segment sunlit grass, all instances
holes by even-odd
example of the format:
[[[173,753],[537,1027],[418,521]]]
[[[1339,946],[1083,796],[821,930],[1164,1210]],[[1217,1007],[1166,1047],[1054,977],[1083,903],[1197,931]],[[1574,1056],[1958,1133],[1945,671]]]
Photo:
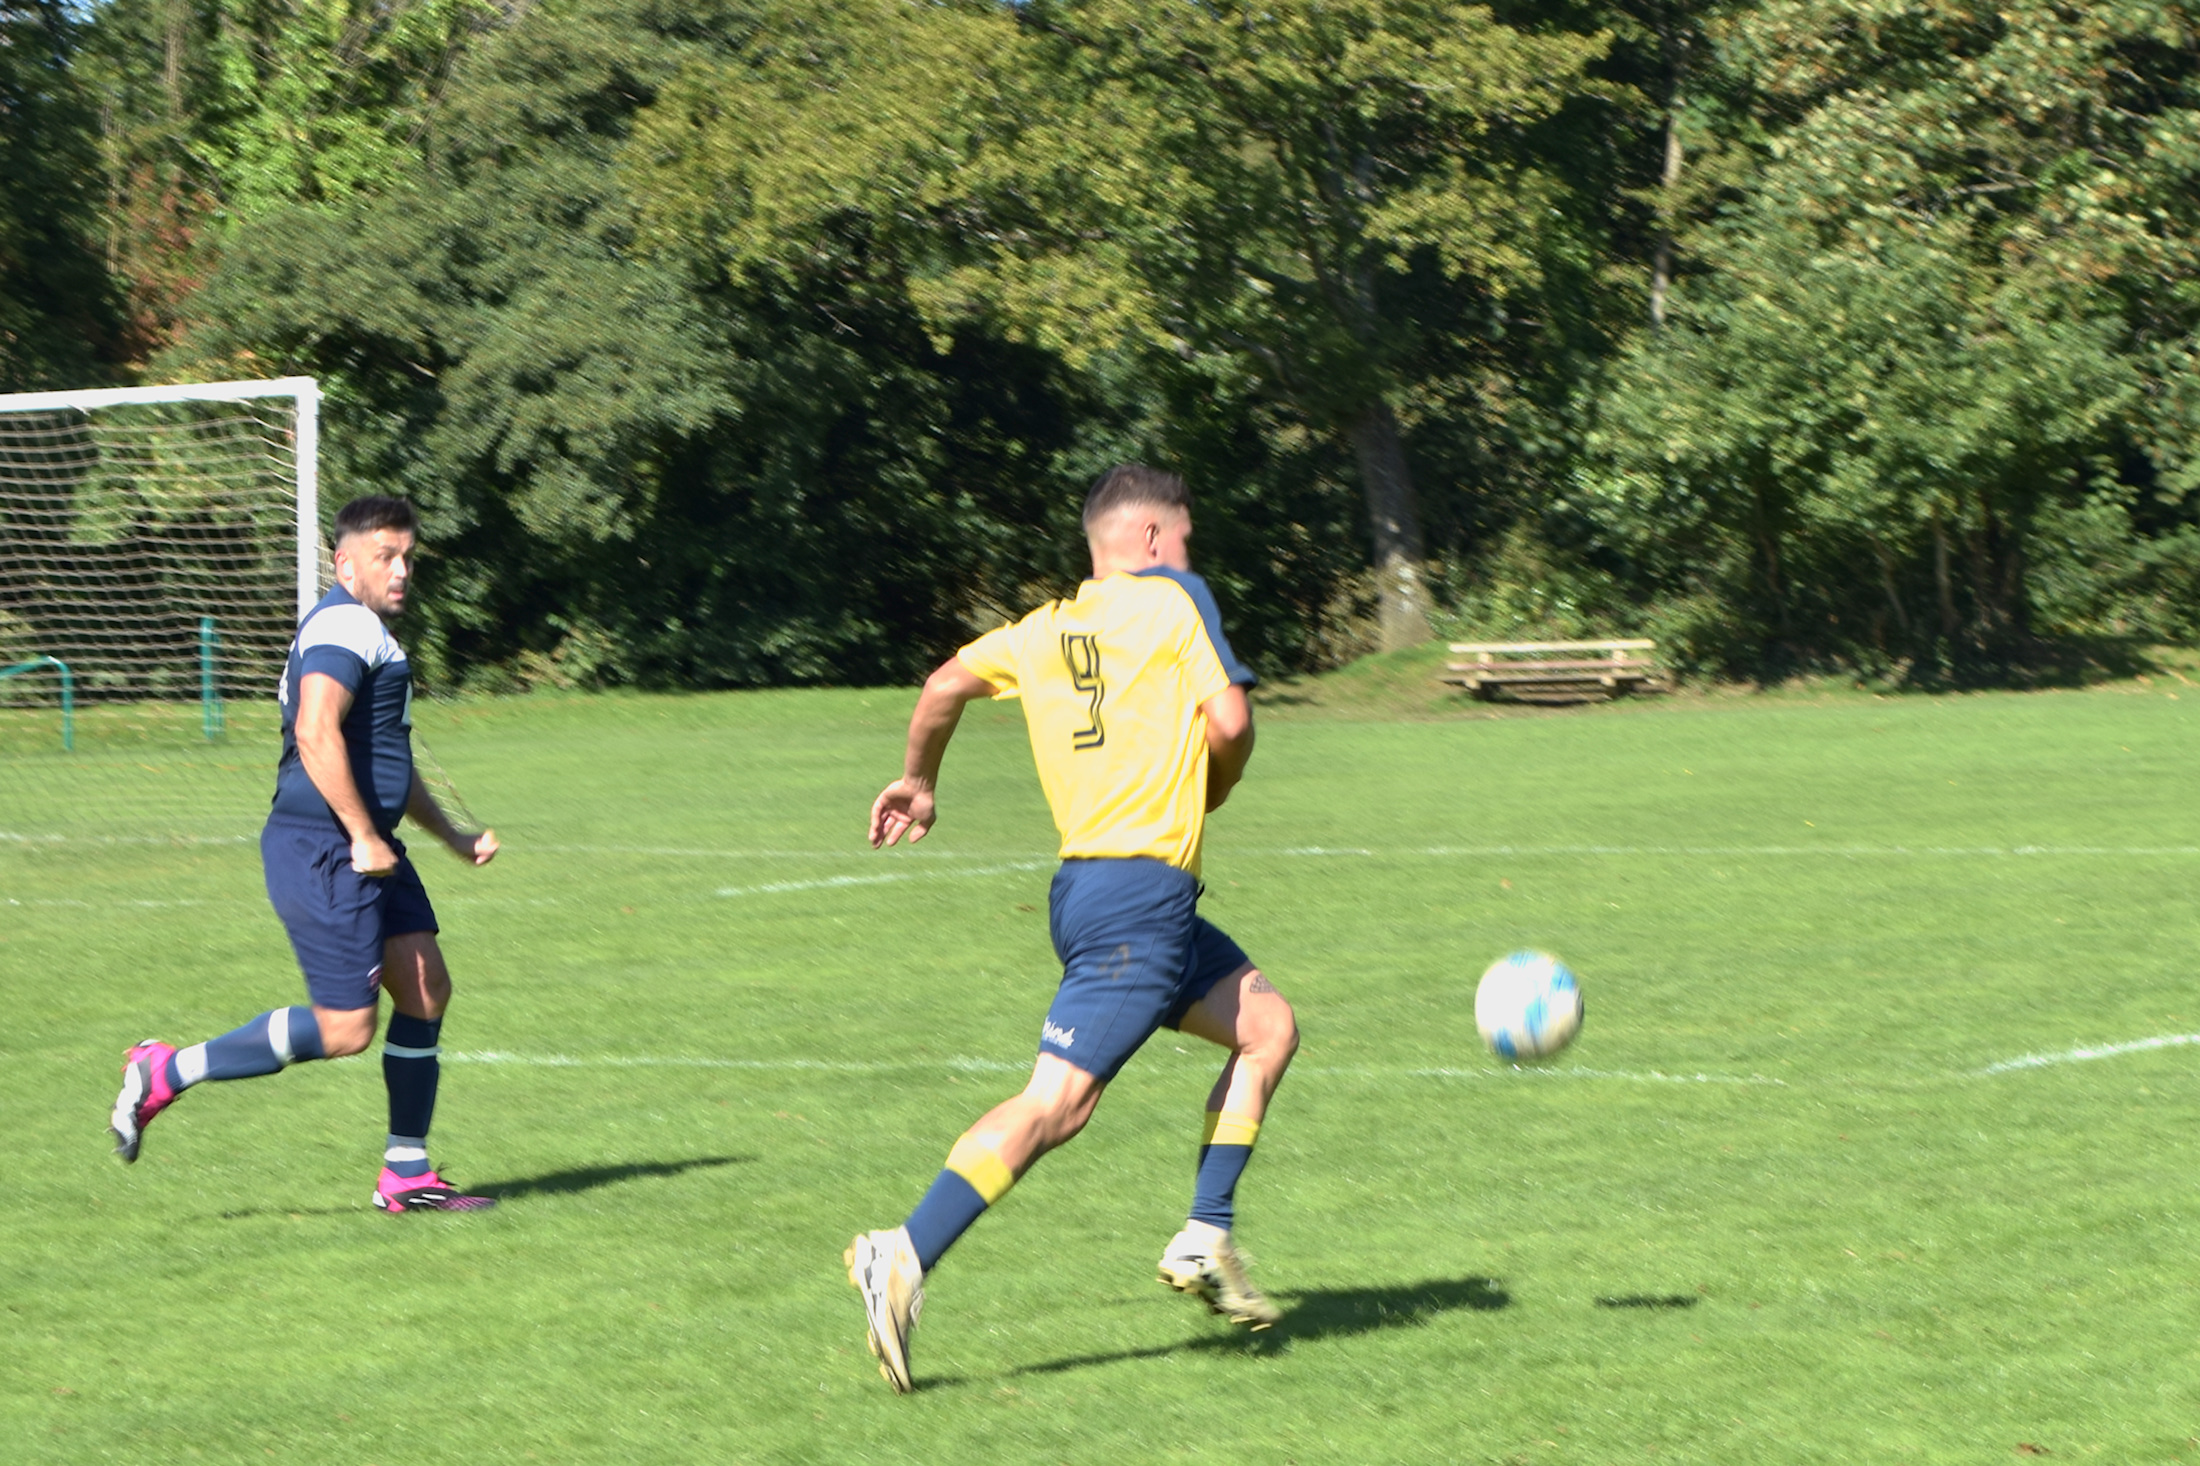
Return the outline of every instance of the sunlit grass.
[[[14,1161],[0,1196],[0,1456],[11,1460],[980,1461],[1979,1461],[2040,1449],[2100,1461],[2191,1460],[2200,1396],[2190,1315],[2200,1045],[2067,1060],[2074,1049],[2200,1032],[2191,968],[2200,841],[2191,700],[2134,688],[2027,696],[1646,704],[1567,716],[1403,723],[1268,719],[1250,781],[1212,826],[1205,903],[1299,1005],[1307,1040],[1242,1189],[1242,1236],[1290,1316],[1269,1335],[1241,1336],[1151,1281],[1151,1262],[1182,1216],[1213,1052],[1164,1033],[1124,1072],[1087,1135],[1043,1164],[938,1269],[916,1345],[920,1393],[896,1399],[874,1374],[837,1256],[855,1229],[898,1221],[968,1119],[1018,1083],[1054,980],[1044,921],[1051,835],[1013,706],[974,708],[948,764],[939,832],[914,853],[871,854],[859,842],[869,798],[897,766],[907,693],[519,699],[425,709],[421,729],[510,850],[486,872],[425,852],[460,992],[448,1026],[438,1162],[505,1197],[488,1216],[388,1219],[367,1208],[383,1116],[371,1059],[198,1091],[154,1127],[140,1166],[113,1163],[102,1130],[124,1044],[206,1037],[302,992],[247,839],[121,845],[71,837],[0,843],[0,1096]],[[1557,950],[1584,976],[1583,1039],[1545,1071],[1503,1069],[1474,1039],[1470,983],[1490,957],[1526,944]],[[69,837],[111,768],[19,760],[4,770]],[[245,809],[202,809],[207,831],[255,830],[274,753],[263,740]]]

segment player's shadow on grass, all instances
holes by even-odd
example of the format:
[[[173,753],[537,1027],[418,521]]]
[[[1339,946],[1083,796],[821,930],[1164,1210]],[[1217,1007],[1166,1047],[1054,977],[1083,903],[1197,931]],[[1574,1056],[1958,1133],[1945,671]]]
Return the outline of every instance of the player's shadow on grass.
[[[1286,1311],[1280,1321],[1268,1330],[1204,1334],[1178,1344],[1078,1356],[1022,1366],[1006,1372],[1009,1376],[1058,1373],[1092,1366],[1164,1357],[1185,1352],[1256,1355],[1286,1351],[1296,1342],[1349,1337],[1395,1328],[1416,1327],[1440,1315],[1461,1310],[1492,1312],[1511,1306],[1511,1297],[1494,1278],[1468,1277],[1377,1288],[1314,1289],[1273,1295]],[[937,1384],[961,1383],[942,1379]]]
[[[723,1155],[662,1162],[644,1162],[565,1169],[534,1176],[491,1181],[469,1188],[506,1202],[534,1195],[576,1193],[641,1179],[674,1177],[690,1171],[755,1162],[757,1157],[749,1155]]]
[[[694,1170],[755,1162],[756,1157],[747,1155],[701,1157],[675,1162],[648,1162],[567,1169],[531,1177],[514,1178],[466,1187],[470,1191],[492,1196],[501,1202],[539,1194],[574,1193],[638,1179],[670,1177]],[[340,1207],[308,1208],[252,1208],[220,1212],[221,1220],[232,1221],[273,1216],[294,1218],[359,1215],[366,1207],[362,1204]]]

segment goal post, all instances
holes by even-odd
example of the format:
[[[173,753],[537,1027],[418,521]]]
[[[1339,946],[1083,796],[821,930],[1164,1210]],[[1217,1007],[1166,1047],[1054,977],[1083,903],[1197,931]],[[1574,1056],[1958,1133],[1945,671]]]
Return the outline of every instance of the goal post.
[[[239,837],[265,809],[276,686],[295,627],[326,586],[318,485],[320,390],[312,377],[0,394],[0,838]]]
[[[312,377],[286,378],[177,385],[0,394],[0,415],[24,413],[89,413],[101,408],[193,402],[234,402],[286,398],[294,403],[294,462],[292,479],[296,510],[296,610],[301,620],[319,598],[318,489],[319,387]]]

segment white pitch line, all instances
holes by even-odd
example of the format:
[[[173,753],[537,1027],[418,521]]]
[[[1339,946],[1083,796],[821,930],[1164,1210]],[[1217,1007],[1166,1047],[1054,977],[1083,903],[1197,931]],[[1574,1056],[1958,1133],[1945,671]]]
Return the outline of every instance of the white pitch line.
[[[1246,847],[1219,846],[1211,852],[1217,858],[1378,858],[1411,859],[1573,857],[1650,858],[1838,858],[1863,859],[1966,858],[2200,858],[2200,845],[2117,846],[2105,845],[1918,846],[1841,844],[1731,845],[1632,845],[1580,843],[1576,844],[1504,844],[1383,847],[1338,846]],[[721,860],[857,860],[882,858],[864,849],[798,850],[604,844],[528,841],[523,833],[508,843],[513,853],[628,855],[658,858]],[[131,835],[98,836],[0,831],[0,843],[27,845],[110,845],[245,844],[256,838],[250,835]],[[1003,852],[958,852],[929,848],[911,860],[940,861],[1001,860]],[[1029,860],[1044,863],[1054,857],[1031,851]]]
[[[1030,1064],[958,1056],[935,1060],[887,1061],[832,1061],[796,1058],[771,1060],[673,1056],[612,1056],[587,1058],[558,1055],[532,1055],[498,1051],[446,1051],[442,1057],[453,1062],[547,1068],[675,1068],[775,1072],[816,1072],[850,1074],[897,1072],[943,1068],[964,1072],[1023,1072]]]
[[[849,875],[808,880],[775,882],[743,887],[720,888],[715,895],[727,898],[902,882],[921,878],[973,878],[1043,869],[1046,861],[1022,861],[993,866],[929,871],[895,872],[861,876]]]
[[[1659,1071],[1612,1071],[1578,1068],[1550,1068],[1526,1065],[1511,1065],[1510,1072],[1552,1079],[1595,1079],[1644,1083],[1703,1084],[1788,1087],[1786,1080],[1755,1074],[1744,1076],[1698,1073],[1667,1073]],[[1369,1071],[1378,1075],[1402,1074],[1406,1077],[1478,1078],[1498,1077],[1506,1070],[1437,1067]],[[1313,1072],[1342,1073],[1346,1070],[1317,1070]]]
[[[23,845],[50,845],[83,844],[109,846],[231,845],[252,843],[259,837],[251,834],[216,835],[184,834],[158,835],[72,835],[57,833],[31,834],[0,830],[0,843]]]
[[[210,904],[203,900],[186,898],[171,900],[139,899],[125,899],[108,902],[108,906],[147,908],[167,908],[201,906]],[[95,909],[94,903],[81,900],[58,898],[33,898],[27,901],[8,897],[4,904],[11,906],[53,907],[79,909]]]
[[[538,1068],[678,1068],[764,1072],[810,1072],[840,1074],[892,1073],[944,1069],[975,1073],[1022,1073],[1031,1063],[958,1056],[934,1060],[876,1061],[833,1061],[814,1059],[743,1059],[676,1056],[611,1056],[588,1058],[556,1054],[537,1055],[498,1051],[446,1051],[444,1058],[453,1062]],[[1601,1080],[1646,1083],[1786,1086],[1785,1081],[1760,1075],[1743,1076],[1534,1067],[1518,1065],[1490,1068],[1343,1066],[1295,1065],[1292,1072],[1306,1077],[1503,1079],[1509,1074],[1526,1074],[1545,1078]]]
[[[2029,1054],[1991,1064],[1974,1072],[1980,1077],[2104,1059],[2135,1053],[2200,1044],[2200,1033],[2158,1036],[2121,1043],[2099,1046],[2081,1046],[2058,1052]]]
[[[2200,845],[2125,846],[2091,845],[1931,846],[1828,844],[1750,845],[1631,845],[1581,844],[1505,844],[1384,847],[1340,846],[1238,847],[1217,844],[1209,853],[1218,861],[1233,858],[1424,858],[1428,859],[1569,856],[1640,858],[1707,857],[1943,858],[2110,857],[2117,858],[2200,857]],[[530,843],[514,847],[545,852],[736,860],[850,860],[903,858],[864,850],[769,850],[592,844]],[[958,852],[927,847],[922,856],[904,857],[929,861],[1001,860],[1003,852]],[[1054,857],[1033,851],[1027,859],[1044,863]]]
[[[828,860],[901,859],[945,862],[1012,858],[1051,859],[1045,851],[959,852],[939,849],[934,841],[920,853],[884,855],[863,847],[826,850],[738,849],[700,847],[526,842],[522,848],[554,853],[639,855],[666,858],[745,860]]]
[[[1314,858],[1468,858],[1578,856],[1655,858],[1692,857],[1961,858],[2200,856],[2200,846],[2047,846],[2043,845],[1934,847],[1928,846],[1807,845],[1657,846],[1556,844],[1400,847],[1394,849],[1308,846],[1268,850],[1222,851],[1217,854]]]
[[[801,881],[783,881],[743,887],[720,888],[715,893],[718,897],[725,898],[894,883],[915,879],[914,875],[898,873],[864,876],[843,876]]]

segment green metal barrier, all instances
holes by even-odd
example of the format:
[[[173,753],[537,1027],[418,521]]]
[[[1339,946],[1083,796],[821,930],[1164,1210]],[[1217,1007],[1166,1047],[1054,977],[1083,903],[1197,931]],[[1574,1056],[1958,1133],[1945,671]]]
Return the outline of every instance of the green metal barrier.
[[[69,667],[57,658],[41,656],[0,669],[0,680],[50,667],[57,670],[59,675],[62,718],[62,742],[65,750],[73,750],[73,676]]]
[[[225,716],[216,677],[215,656],[220,644],[215,617],[202,616],[199,623],[199,651],[203,733],[208,742],[216,741],[225,731]]]

